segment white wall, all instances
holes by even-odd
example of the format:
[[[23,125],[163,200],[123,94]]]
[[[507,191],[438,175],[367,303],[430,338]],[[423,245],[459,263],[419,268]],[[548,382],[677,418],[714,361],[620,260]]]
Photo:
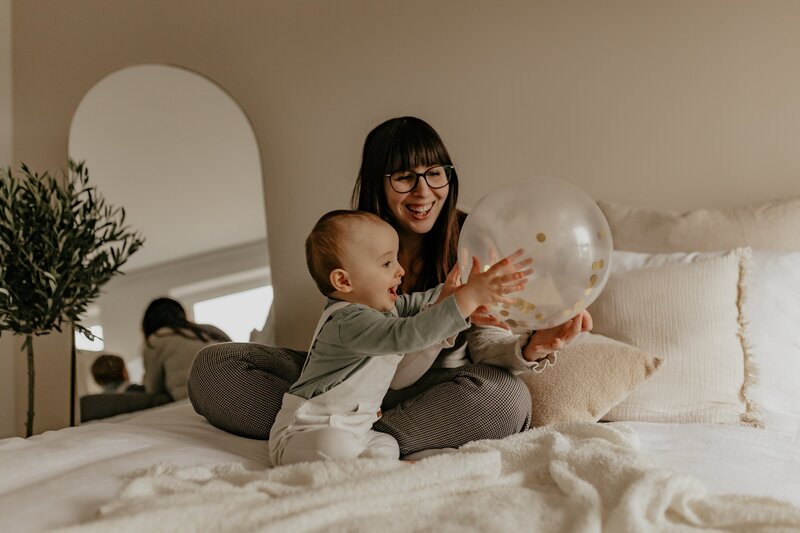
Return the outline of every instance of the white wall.
[[[12,121],[11,78],[12,74],[11,61],[11,0],[0,0],[0,167],[7,167],[12,165]],[[14,368],[14,346],[11,335],[7,332],[0,337],[0,438],[11,436],[15,434],[15,411],[14,407],[15,397]]]

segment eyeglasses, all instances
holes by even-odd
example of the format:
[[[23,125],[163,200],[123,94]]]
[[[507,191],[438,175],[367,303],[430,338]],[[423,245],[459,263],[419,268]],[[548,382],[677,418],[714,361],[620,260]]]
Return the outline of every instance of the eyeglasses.
[[[428,169],[422,173],[417,173],[411,170],[407,170],[391,173],[385,175],[389,180],[391,186],[394,191],[400,193],[408,193],[413,191],[417,186],[419,182],[419,178],[423,178],[430,189],[439,189],[447,186],[454,172],[454,165],[437,165]]]

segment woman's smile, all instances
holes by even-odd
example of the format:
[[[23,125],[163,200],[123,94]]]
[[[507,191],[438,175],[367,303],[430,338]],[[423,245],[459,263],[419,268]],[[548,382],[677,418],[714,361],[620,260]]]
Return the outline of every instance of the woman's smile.
[[[436,202],[430,202],[425,204],[406,204],[406,208],[410,211],[413,217],[421,220],[429,216],[433,207]]]

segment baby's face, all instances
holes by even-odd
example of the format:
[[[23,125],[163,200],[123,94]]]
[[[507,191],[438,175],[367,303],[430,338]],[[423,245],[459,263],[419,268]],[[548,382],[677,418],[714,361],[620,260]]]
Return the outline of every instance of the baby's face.
[[[352,291],[347,294],[347,300],[356,303],[360,303],[381,311],[391,311],[397,299],[397,290],[404,272],[397,259],[399,244],[398,236],[395,230],[385,222],[369,221],[360,221],[351,225],[349,237],[345,240],[343,264],[344,269],[349,275]]]

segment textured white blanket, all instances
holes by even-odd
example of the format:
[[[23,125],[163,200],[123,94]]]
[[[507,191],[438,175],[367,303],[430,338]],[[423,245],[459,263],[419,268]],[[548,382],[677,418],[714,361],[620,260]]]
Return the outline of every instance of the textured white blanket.
[[[719,530],[728,531],[800,531],[800,508],[776,500],[743,496],[711,496],[699,480],[662,468],[638,451],[638,435],[621,425],[564,424],[533,430],[498,441],[482,441],[469,444],[457,452],[430,457],[414,463],[378,460],[300,464],[263,471],[248,471],[236,464],[212,468],[155,466],[132,480],[117,498],[100,509],[98,519],[64,531],[350,531],[530,531],[619,532]]]

